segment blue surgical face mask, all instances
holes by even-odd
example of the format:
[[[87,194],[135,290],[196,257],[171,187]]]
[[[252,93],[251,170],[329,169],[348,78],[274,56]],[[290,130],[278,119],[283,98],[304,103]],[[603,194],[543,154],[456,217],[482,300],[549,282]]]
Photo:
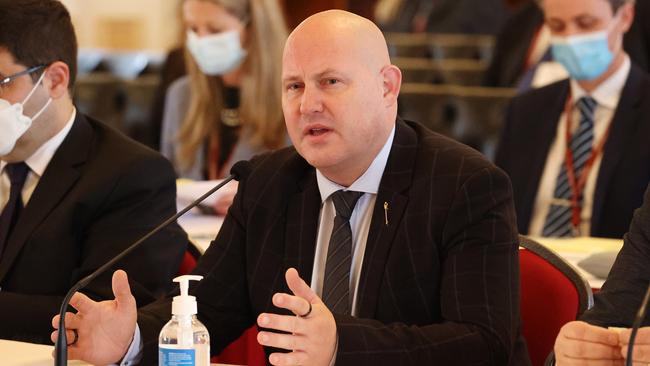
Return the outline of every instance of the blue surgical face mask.
[[[187,47],[200,69],[204,74],[213,76],[226,74],[237,68],[243,61],[246,55],[246,51],[242,48],[239,31],[234,30],[200,37],[192,31],[188,31],[187,36]]]
[[[602,75],[610,66],[614,58],[614,56],[608,45],[608,33],[606,30],[586,34],[563,37],[551,37],[551,47],[554,59],[564,66],[572,78],[576,80],[592,80]]]

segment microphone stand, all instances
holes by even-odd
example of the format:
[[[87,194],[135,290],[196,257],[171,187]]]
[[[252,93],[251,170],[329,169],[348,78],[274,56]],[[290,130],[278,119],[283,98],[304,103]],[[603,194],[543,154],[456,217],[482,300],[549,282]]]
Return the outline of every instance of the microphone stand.
[[[633,351],[635,338],[643,320],[644,321],[647,310],[647,306],[650,299],[650,285],[649,285],[644,298],[638,311],[634,321],[629,341],[627,354],[626,361],[626,366],[632,366],[633,364],[632,357],[633,359]]]

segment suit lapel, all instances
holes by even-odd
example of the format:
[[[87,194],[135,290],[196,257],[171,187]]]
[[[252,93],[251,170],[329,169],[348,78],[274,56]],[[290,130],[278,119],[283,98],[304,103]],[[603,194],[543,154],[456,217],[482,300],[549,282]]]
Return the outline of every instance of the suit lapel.
[[[390,250],[408,202],[405,192],[410,187],[417,148],[417,137],[415,131],[400,119],[398,119],[392,148],[379,187],[367,240],[357,295],[357,312],[359,317],[371,317],[375,314],[379,292],[384,272],[376,269],[385,268]],[[388,225],[386,225],[386,213],[388,217]],[[387,212],[384,208],[387,204]]]
[[[292,267],[296,268],[303,279],[310,285],[312,275],[321,203],[321,198],[318,187],[316,178],[315,169],[310,167],[304,177],[299,183],[299,188],[298,192],[291,196],[288,201],[287,214],[287,221],[285,237],[285,259],[287,268]]]
[[[70,131],[51,160],[39,181],[29,201],[15,226],[4,253],[0,259],[0,281],[2,281],[13,263],[16,257],[38,225],[44,220],[64,197],[80,176],[79,165],[86,161],[92,138],[92,130],[85,118],[77,111],[77,116]]]
[[[644,76],[642,71],[638,69],[634,64],[631,69],[621,95],[618,106],[615,112],[609,136],[604,149],[595,189],[593,201],[591,232],[594,233],[594,228],[600,227],[600,221],[603,214],[603,208],[608,188],[615,174],[615,170],[624,153],[627,144],[632,141],[635,132],[641,119],[641,103],[646,94],[646,90],[643,85]]]
[[[528,116],[524,116],[520,118],[530,118],[531,122],[526,124],[526,135],[521,137],[529,144],[530,159],[521,160],[525,163],[520,166],[522,174],[528,178],[521,207],[527,207],[531,210],[522,213],[518,220],[529,225],[540,181],[543,174],[549,150],[556,137],[557,126],[563,112],[570,88],[569,81],[567,80],[543,90],[535,101],[537,105]]]

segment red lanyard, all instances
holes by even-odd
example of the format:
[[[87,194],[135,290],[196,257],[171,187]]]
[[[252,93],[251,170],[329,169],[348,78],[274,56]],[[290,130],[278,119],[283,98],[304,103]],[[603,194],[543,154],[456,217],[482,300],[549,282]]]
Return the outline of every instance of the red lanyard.
[[[568,180],[571,190],[572,224],[574,230],[578,230],[581,222],[581,214],[582,208],[579,199],[583,192],[587,179],[597,157],[603,152],[606,141],[609,135],[613,119],[611,119],[604,134],[591,153],[579,177],[576,177],[574,168],[573,155],[571,148],[571,141],[572,137],[571,130],[573,110],[573,101],[570,95],[565,105],[566,126],[565,168],[566,168]]]

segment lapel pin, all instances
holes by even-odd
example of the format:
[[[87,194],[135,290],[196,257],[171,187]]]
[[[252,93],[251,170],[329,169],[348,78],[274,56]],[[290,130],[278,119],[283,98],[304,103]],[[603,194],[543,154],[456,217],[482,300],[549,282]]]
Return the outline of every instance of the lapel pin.
[[[388,214],[389,206],[388,202],[384,202],[385,220],[385,224],[387,227],[389,223],[388,218]]]

